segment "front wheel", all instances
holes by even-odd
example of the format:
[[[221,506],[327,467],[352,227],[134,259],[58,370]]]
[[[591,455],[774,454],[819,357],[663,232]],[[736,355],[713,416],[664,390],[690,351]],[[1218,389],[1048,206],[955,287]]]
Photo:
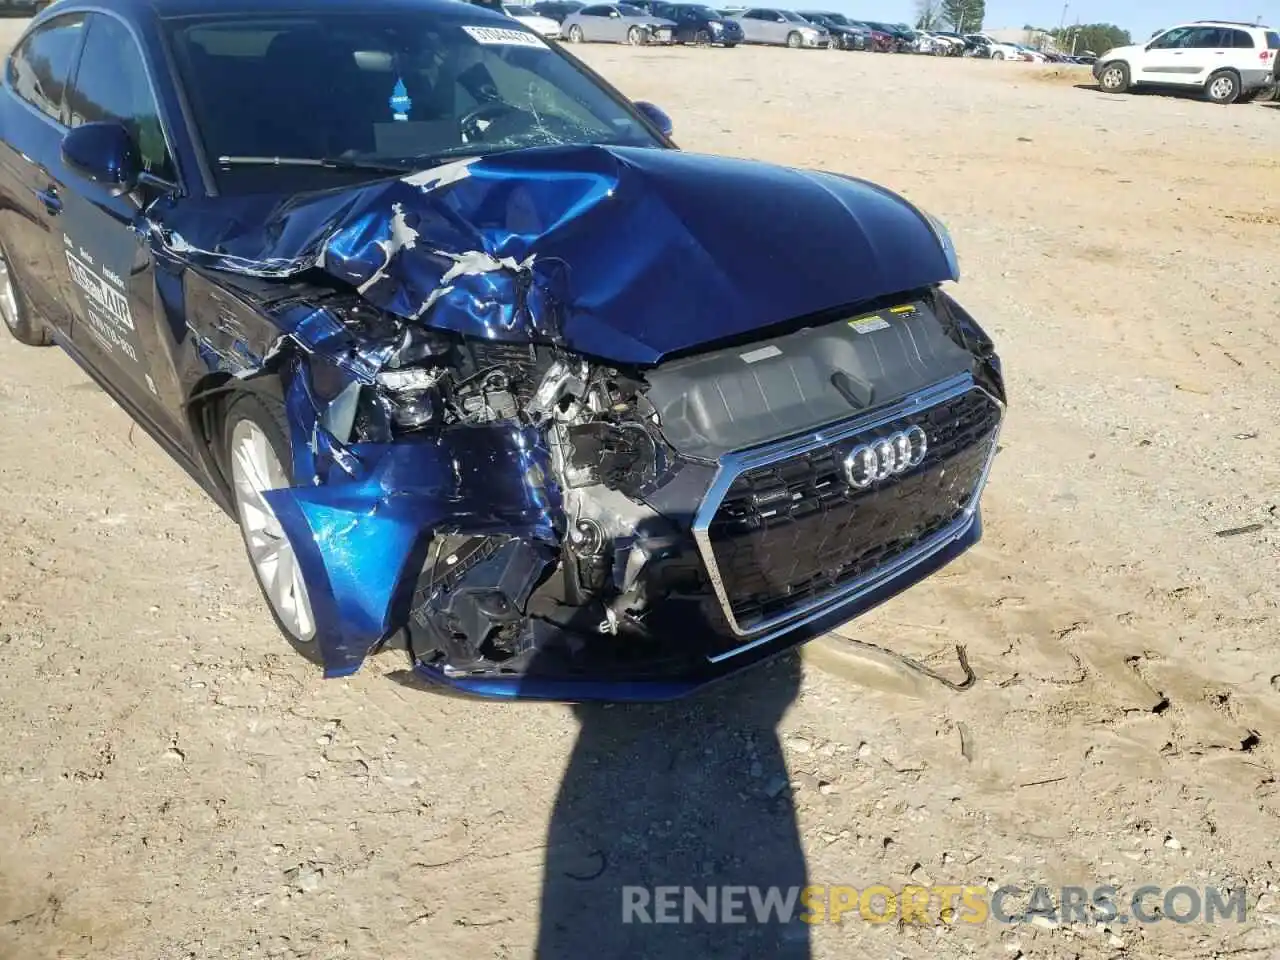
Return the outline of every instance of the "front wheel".
[[[723,44],[723,47],[727,49],[731,49],[737,46],[737,42],[728,42]]]
[[[627,43],[631,45],[640,45],[644,43],[644,32],[639,26],[633,26],[628,30],[627,37]]]
[[[997,51],[992,54],[991,59],[998,61],[1002,61],[1005,59],[1005,55],[1001,52]]]
[[[1114,63],[1106,66],[1098,76],[1099,85],[1102,90],[1109,93],[1118,94],[1126,92],[1130,86],[1130,78],[1128,66],[1123,63]]]
[[[801,35],[797,31],[792,31],[787,35],[786,42],[787,47],[795,49],[800,47],[802,43]]]
[[[236,394],[226,409],[221,452],[236,508],[236,515],[251,565],[276,624],[294,648],[315,663],[320,659],[315,641],[316,623],[307,587],[294,550],[265,495],[266,491],[293,486],[291,450],[283,405],[277,400],[254,393]]]
[[[567,36],[569,41],[573,43],[582,43],[584,38],[581,27],[577,25],[572,25],[569,29]]]
[[[695,33],[694,42],[697,45],[708,46],[711,44],[712,40],[710,32],[706,30],[699,30]]]
[[[0,250],[0,314],[3,318],[5,326],[16,340],[28,346],[47,346],[53,342],[49,331],[46,326],[34,317],[28,301],[19,286],[3,250]]]
[[[1207,97],[1211,102],[1223,105],[1228,105],[1237,101],[1241,94],[1241,86],[1239,77],[1233,71],[1220,71],[1210,77],[1206,84],[1205,92]]]

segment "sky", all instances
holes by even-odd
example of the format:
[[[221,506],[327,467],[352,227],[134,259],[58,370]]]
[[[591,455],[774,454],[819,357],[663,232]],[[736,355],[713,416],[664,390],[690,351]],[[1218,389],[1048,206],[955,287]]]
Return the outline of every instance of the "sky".
[[[1276,0],[1067,0],[1066,23],[1110,22],[1130,32],[1135,41],[1145,39],[1156,29],[1200,19],[1218,19],[1253,22],[1260,16],[1263,24],[1280,27],[1280,3]],[[984,27],[994,29],[1010,27],[1020,28],[1025,24],[1055,28],[1063,19],[1063,0],[987,0]],[[831,9],[884,22],[915,22],[916,0],[829,0]]]

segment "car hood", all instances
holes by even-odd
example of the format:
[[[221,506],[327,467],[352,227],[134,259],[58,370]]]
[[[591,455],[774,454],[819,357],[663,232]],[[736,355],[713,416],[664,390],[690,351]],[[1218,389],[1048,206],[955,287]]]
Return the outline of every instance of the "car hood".
[[[179,201],[153,214],[159,253],[209,270],[280,279],[324,271],[339,286],[410,323],[491,339],[551,341],[592,357],[638,365],[802,317],[955,279],[954,260],[929,218],[899,196],[872,184],[839,175],[665,149],[600,146],[558,146],[518,150],[346,189],[284,197],[249,196]]]

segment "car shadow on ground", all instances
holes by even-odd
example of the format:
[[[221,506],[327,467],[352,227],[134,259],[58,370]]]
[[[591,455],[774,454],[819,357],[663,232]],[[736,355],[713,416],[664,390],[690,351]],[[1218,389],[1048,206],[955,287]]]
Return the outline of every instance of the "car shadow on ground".
[[[741,922],[707,922],[701,903],[691,904],[687,923],[682,892],[665,902],[678,922],[655,923],[660,911],[655,886],[691,887],[706,901],[708,886],[721,899],[728,887],[795,889],[805,886],[807,869],[776,725],[797,694],[801,676],[800,658],[793,654],[751,670],[684,701],[660,705],[578,705],[574,710],[582,727],[565,771],[549,826],[536,957],[547,960],[575,957],[678,960],[752,956],[801,960],[810,956],[809,932],[797,903],[791,922],[757,918],[750,890],[735,895]]]

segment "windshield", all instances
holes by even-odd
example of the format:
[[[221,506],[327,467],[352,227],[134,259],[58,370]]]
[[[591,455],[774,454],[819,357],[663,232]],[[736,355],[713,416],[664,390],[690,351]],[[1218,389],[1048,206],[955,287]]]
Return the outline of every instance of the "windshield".
[[[621,12],[624,17],[647,17],[649,14],[644,9],[628,4],[623,3],[617,5],[617,9]]]
[[[824,19],[831,23],[842,26],[853,26],[852,22],[842,14],[834,13],[830,14],[823,14]]]
[[[509,21],[493,21],[460,4],[458,13],[367,10],[358,14],[321,11],[283,17],[266,11],[234,17],[185,18],[165,23],[181,84],[190,103],[197,131],[220,191],[238,193],[334,186],[353,176],[374,177],[377,172],[351,170],[358,162],[414,170],[456,158],[555,144],[660,145],[640,119],[532,32]],[[256,158],[336,159],[344,163],[312,168],[251,162]]]
[[[789,10],[779,10],[778,13],[785,19],[791,22],[807,23],[804,19],[797,14]]]

